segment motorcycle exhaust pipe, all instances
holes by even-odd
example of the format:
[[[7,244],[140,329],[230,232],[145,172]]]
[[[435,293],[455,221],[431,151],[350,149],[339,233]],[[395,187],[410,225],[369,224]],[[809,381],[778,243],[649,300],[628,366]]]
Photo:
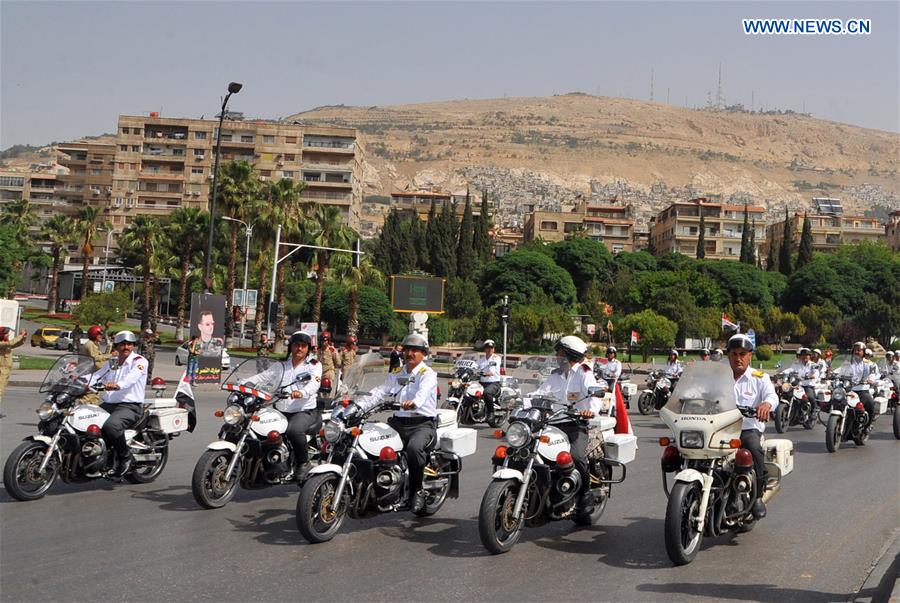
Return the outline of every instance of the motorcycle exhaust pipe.
[[[101,439],[100,441],[90,441],[85,443],[82,447],[81,452],[84,457],[89,457],[91,458],[99,456],[104,452],[104,446]]]
[[[561,477],[556,484],[556,489],[558,493],[566,497],[570,496],[579,490],[581,483],[580,473],[576,472],[571,473]]]
[[[744,493],[748,492],[752,489],[753,485],[749,475],[745,474],[741,474],[736,476],[734,480],[734,487],[737,492]]]

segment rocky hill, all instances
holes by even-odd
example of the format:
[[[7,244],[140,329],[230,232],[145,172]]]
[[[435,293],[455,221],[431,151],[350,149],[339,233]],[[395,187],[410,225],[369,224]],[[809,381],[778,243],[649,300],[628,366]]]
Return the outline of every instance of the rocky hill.
[[[813,196],[840,197],[849,211],[882,213],[900,207],[900,135],[817,119],[806,115],[705,109],[697,110],[655,103],[574,93],[546,98],[511,98],[372,107],[324,106],[288,117],[304,123],[346,125],[358,128],[366,151],[364,178],[367,194],[385,194],[410,187],[435,186],[452,191],[465,190],[466,185],[495,192],[500,207],[512,217],[523,202],[554,208],[585,195],[600,200],[614,196],[634,202],[642,219],[674,199],[694,195],[717,194],[736,201],[746,200],[768,206],[774,213],[786,206],[799,209],[808,207]]]

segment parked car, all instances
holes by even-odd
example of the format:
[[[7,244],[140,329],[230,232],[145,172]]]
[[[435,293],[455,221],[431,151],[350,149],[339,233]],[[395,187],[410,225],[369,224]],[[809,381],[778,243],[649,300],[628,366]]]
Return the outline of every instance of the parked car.
[[[32,334],[30,342],[32,347],[54,347],[56,341],[63,331],[59,328],[53,327],[41,327]]]
[[[175,365],[178,366],[186,365],[188,360],[189,353],[187,348],[189,344],[189,341],[183,343],[177,348],[175,356]],[[230,357],[226,350],[223,350],[222,354],[221,365],[223,369],[230,369]]]
[[[71,335],[72,333],[69,329],[61,332],[54,345],[55,349],[73,351],[73,341]],[[83,346],[87,343],[88,339],[84,334],[80,338],[79,346]]]

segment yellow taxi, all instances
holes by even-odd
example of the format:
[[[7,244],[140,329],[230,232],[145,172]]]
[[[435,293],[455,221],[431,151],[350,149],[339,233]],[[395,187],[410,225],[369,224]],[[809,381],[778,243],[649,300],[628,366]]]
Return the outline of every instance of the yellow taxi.
[[[55,327],[41,327],[32,334],[30,342],[32,347],[54,347],[57,340],[62,333],[62,329]]]

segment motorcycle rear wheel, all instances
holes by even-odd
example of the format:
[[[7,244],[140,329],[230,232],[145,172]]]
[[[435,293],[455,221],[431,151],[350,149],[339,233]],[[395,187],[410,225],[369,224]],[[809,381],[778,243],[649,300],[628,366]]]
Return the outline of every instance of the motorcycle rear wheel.
[[[695,529],[695,520],[699,519],[696,515],[699,511],[701,496],[700,486],[695,482],[690,483],[678,482],[673,487],[668,502],[665,523],[665,543],[667,554],[675,565],[686,565],[692,561],[699,550],[703,535]]]
[[[4,484],[7,491],[14,499],[21,501],[30,501],[42,498],[54,483],[59,475],[60,463],[56,455],[50,460],[43,475],[37,472],[48,446],[43,442],[27,440],[15,448],[6,461],[3,474]]]
[[[640,414],[645,415],[650,414],[654,407],[653,394],[648,392],[642,392],[638,400],[638,407]]]
[[[789,415],[790,409],[782,403],[778,407],[775,413],[774,420],[775,426],[777,433],[783,433],[787,430],[789,423]]]
[[[577,525],[585,527],[597,524],[606,508],[609,499],[610,491],[608,486],[606,489],[606,495],[601,498],[595,494],[595,503],[593,511],[589,513],[581,513],[575,514],[572,518],[573,522]],[[600,464],[602,469],[596,472],[592,466],[592,474],[597,475],[602,479],[609,479],[610,469],[604,464]]]
[[[329,508],[341,477],[334,473],[318,474],[311,478],[303,485],[298,501],[296,511],[296,520],[298,529],[306,540],[313,544],[329,541],[338,533],[346,517],[346,495],[333,513]]]
[[[495,410],[495,411],[491,419],[488,421],[488,425],[493,428],[497,428],[504,424],[507,420],[509,415],[509,410]]]
[[[479,535],[482,543],[488,551],[494,554],[500,554],[508,552],[517,542],[521,534],[523,526],[523,517],[515,518],[511,517],[517,495],[523,484],[514,480],[495,480],[488,485],[482,500],[479,512]]]
[[[233,498],[239,484],[240,464],[235,468],[230,481],[224,482],[224,476],[233,452],[225,450],[206,450],[198,460],[193,471],[191,487],[193,495],[198,504],[207,509],[221,508]]]
[[[169,443],[168,436],[161,434],[162,439],[160,441],[151,443],[153,447],[159,449],[160,458],[153,463],[135,461],[132,465],[132,470],[124,476],[127,481],[133,484],[144,484],[153,482],[163,471],[167,463],[169,452]],[[151,436],[144,432],[135,437],[142,443]]]
[[[837,415],[830,415],[826,427],[826,445],[828,452],[834,453],[840,448],[842,436],[843,426],[842,416]]]
[[[895,439],[900,439],[900,408],[894,406],[893,411],[893,432]]]
[[[446,500],[451,483],[449,478],[440,490],[425,490],[426,494],[425,503],[422,509],[413,513],[420,517],[425,517],[433,515],[438,512]]]

